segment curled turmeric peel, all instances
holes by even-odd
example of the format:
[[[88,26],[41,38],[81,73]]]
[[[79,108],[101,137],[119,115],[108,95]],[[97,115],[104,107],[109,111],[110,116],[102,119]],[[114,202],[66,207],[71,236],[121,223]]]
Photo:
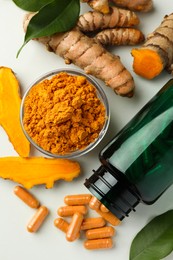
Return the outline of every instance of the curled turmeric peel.
[[[80,174],[80,167],[79,163],[68,159],[52,159],[41,157],[30,157],[26,158],[16,157],[2,157],[0,160],[0,177],[5,179],[9,179],[15,182],[17,182],[24,186],[25,188],[29,189],[36,185],[45,184],[47,188],[52,188],[56,180],[62,179],[66,181],[71,181]]]
[[[133,68],[136,74],[137,74],[147,79],[152,79],[160,74],[164,68],[164,66],[160,56],[156,51],[148,49],[133,49],[132,52],[131,52],[134,59],[133,64]]]

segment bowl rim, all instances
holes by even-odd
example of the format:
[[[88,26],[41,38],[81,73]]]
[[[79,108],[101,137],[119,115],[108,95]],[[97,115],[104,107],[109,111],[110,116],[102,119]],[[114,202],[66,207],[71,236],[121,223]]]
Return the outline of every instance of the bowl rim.
[[[105,92],[101,86],[95,79],[92,75],[89,75],[83,71],[77,69],[69,68],[58,68],[60,69],[55,69],[45,73],[38,77],[33,81],[30,83],[26,91],[23,96],[21,101],[20,112],[20,123],[23,131],[25,135],[28,140],[33,146],[35,148],[43,154],[49,157],[54,158],[70,159],[82,156],[83,155],[90,152],[92,150],[98,145],[105,135],[108,129],[110,121],[110,108],[109,104],[108,99]],[[97,93],[98,97],[101,101],[105,107],[105,122],[103,127],[99,134],[99,135],[95,141],[89,144],[86,148],[79,150],[77,150],[71,153],[62,154],[54,154],[50,152],[45,150],[33,141],[33,140],[29,135],[25,129],[23,124],[24,106],[24,102],[32,87],[40,82],[45,79],[53,76],[61,72],[65,72],[69,74],[79,76],[83,76],[97,89]]]

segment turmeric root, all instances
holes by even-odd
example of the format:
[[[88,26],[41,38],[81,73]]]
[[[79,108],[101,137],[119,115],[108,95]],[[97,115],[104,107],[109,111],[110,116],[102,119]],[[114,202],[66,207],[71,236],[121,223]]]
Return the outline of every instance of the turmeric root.
[[[119,57],[110,53],[103,48],[101,44],[97,43],[94,39],[88,37],[78,30],[78,28],[74,28],[73,30],[63,33],[59,33],[54,35],[50,37],[43,37],[36,40],[38,40],[46,45],[48,49],[53,51],[58,55],[64,58],[66,63],[68,64],[72,62],[76,65],[82,69],[87,73],[92,75],[104,81],[106,85],[111,87],[118,95],[131,97],[133,95],[134,87],[134,81],[130,73],[124,66],[121,62]],[[29,14],[26,18],[24,25],[25,30],[29,21],[32,15]]]
[[[96,33],[95,39],[100,43],[104,45],[133,45],[141,43],[144,41],[144,36],[142,32],[140,30],[132,28],[115,28],[113,29],[107,29],[103,30],[97,34]]]
[[[29,189],[36,185],[46,184],[46,188],[52,188],[56,180],[62,179],[66,181],[71,181],[80,174],[80,166],[78,162],[72,161],[68,159],[50,159],[42,157],[31,157],[27,158],[15,157],[0,157],[0,177],[5,179],[9,179],[15,182],[17,182],[24,186],[25,188]]]
[[[151,0],[132,0],[134,1],[130,0],[109,0],[118,6],[124,8],[126,8],[130,10],[135,11],[147,12],[151,10],[152,10],[153,6],[153,1]]]
[[[143,45],[143,46],[137,49],[137,48],[132,49],[132,56],[134,57],[133,66],[135,73],[143,77],[148,79],[152,79],[160,74],[163,70],[163,69],[167,69],[169,73],[172,73],[173,69],[172,70],[173,56],[173,44],[172,40],[173,26],[173,12],[172,14],[165,16],[159,27],[152,33],[147,37],[146,41]]]
[[[128,10],[136,11],[147,12],[153,9],[153,4],[152,0],[132,0],[134,1],[128,0],[110,0],[110,2],[112,2],[116,5],[120,7],[130,9]],[[87,2],[90,7],[97,11],[99,11],[103,13],[108,13],[109,11],[109,1],[107,0],[84,0],[81,2]]]
[[[120,8],[119,8],[114,7],[110,8],[110,13],[107,14],[103,14],[97,11],[91,11],[87,12],[80,16],[77,25],[82,32],[89,32],[101,29],[119,27],[131,27],[135,25],[138,25],[140,21],[139,20],[138,16],[133,12],[128,10],[124,10]]]
[[[87,2],[88,5],[95,10],[100,12],[103,13],[109,13],[109,5],[108,0],[84,0],[81,2]]]
[[[17,153],[22,157],[26,157],[29,155],[30,149],[30,145],[23,132],[20,124],[20,120],[19,116],[20,112],[20,107],[21,101],[19,85],[18,81],[13,72],[10,68],[6,67],[0,67],[0,124],[4,129],[8,135],[9,139]]]

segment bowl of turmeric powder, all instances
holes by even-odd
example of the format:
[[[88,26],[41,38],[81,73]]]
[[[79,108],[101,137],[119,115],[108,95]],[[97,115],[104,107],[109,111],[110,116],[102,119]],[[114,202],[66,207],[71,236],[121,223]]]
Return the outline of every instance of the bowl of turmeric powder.
[[[103,89],[93,77],[86,74],[82,71],[64,68],[66,69],[59,69],[49,72],[35,80],[28,88],[22,99],[20,114],[20,119],[22,128],[27,138],[34,147],[45,155],[56,158],[74,158],[86,154],[98,145],[104,136],[108,128],[110,117],[109,104],[105,93]]]

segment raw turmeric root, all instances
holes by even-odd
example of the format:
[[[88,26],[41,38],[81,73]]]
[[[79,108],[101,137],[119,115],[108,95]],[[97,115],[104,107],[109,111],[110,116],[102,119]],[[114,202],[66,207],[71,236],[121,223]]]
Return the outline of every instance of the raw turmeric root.
[[[143,46],[137,49],[136,48],[132,49],[132,56],[134,57],[133,66],[135,73],[143,77],[148,79],[152,79],[159,75],[164,69],[167,69],[170,74],[173,70],[172,66],[173,60],[173,46],[172,42],[173,28],[173,14],[172,14],[165,16],[159,27],[152,33],[147,37],[146,41],[143,45]]]
[[[21,157],[25,157],[29,156],[30,150],[30,145],[23,132],[20,124],[20,120],[19,116],[20,112],[20,107],[21,101],[19,85],[18,81],[13,72],[10,68],[6,67],[0,67],[0,125],[3,127],[7,134],[11,143],[16,151]]]
[[[4,179],[8,179],[21,184],[26,188],[29,189],[36,185],[46,184],[46,188],[52,188],[55,181],[62,179],[66,181],[71,181],[80,174],[80,166],[77,162],[67,159],[50,159],[42,157],[31,157],[27,158],[15,157],[0,157],[0,177]]]
[[[107,29],[103,30],[97,34],[96,33],[95,39],[100,43],[104,45],[135,45],[143,42],[145,37],[144,36],[142,32],[140,30],[132,28],[115,28],[113,29]]]
[[[131,27],[135,25],[138,25],[140,21],[139,20],[138,16],[133,12],[128,10],[126,10],[119,8],[113,7],[111,8],[110,9],[110,13],[106,14],[103,14],[97,11],[91,11],[87,12],[80,16],[77,25],[82,32],[92,32],[101,29],[111,28],[118,27]]]
[[[116,5],[120,7],[130,9],[128,10],[136,11],[147,12],[151,10],[152,10],[153,6],[153,1],[151,0],[109,0],[112,2]]]
[[[152,0],[115,0],[82,0],[82,2],[87,2],[90,7],[97,11],[104,13],[108,13],[110,9],[109,8],[109,2],[113,2],[116,5],[120,7],[128,9],[134,11],[148,12],[148,11],[152,10],[153,6],[153,4]]]
[[[81,2],[87,2],[88,5],[95,10],[105,14],[108,13],[109,13],[109,5],[108,0],[84,0]]]
[[[134,90],[134,81],[130,73],[124,66],[121,62],[119,57],[110,53],[103,48],[101,44],[97,43],[94,39],[88,37],[81,32],[77,27],[72,30],[64,33],[59,33],[54,35],[50,37],[45,37],[37,39],[39,41],[45,44],[49,50],[52,50],[56,54],[64,58],[65,62],[68,64],[72,62],[73,63],[82,69],[87,73],[92,75],[104,81],[106,85],[112,88],[115,92],[118,95],[132,97]],[[32,14],[27,15],[24,25],[25,30]]]

